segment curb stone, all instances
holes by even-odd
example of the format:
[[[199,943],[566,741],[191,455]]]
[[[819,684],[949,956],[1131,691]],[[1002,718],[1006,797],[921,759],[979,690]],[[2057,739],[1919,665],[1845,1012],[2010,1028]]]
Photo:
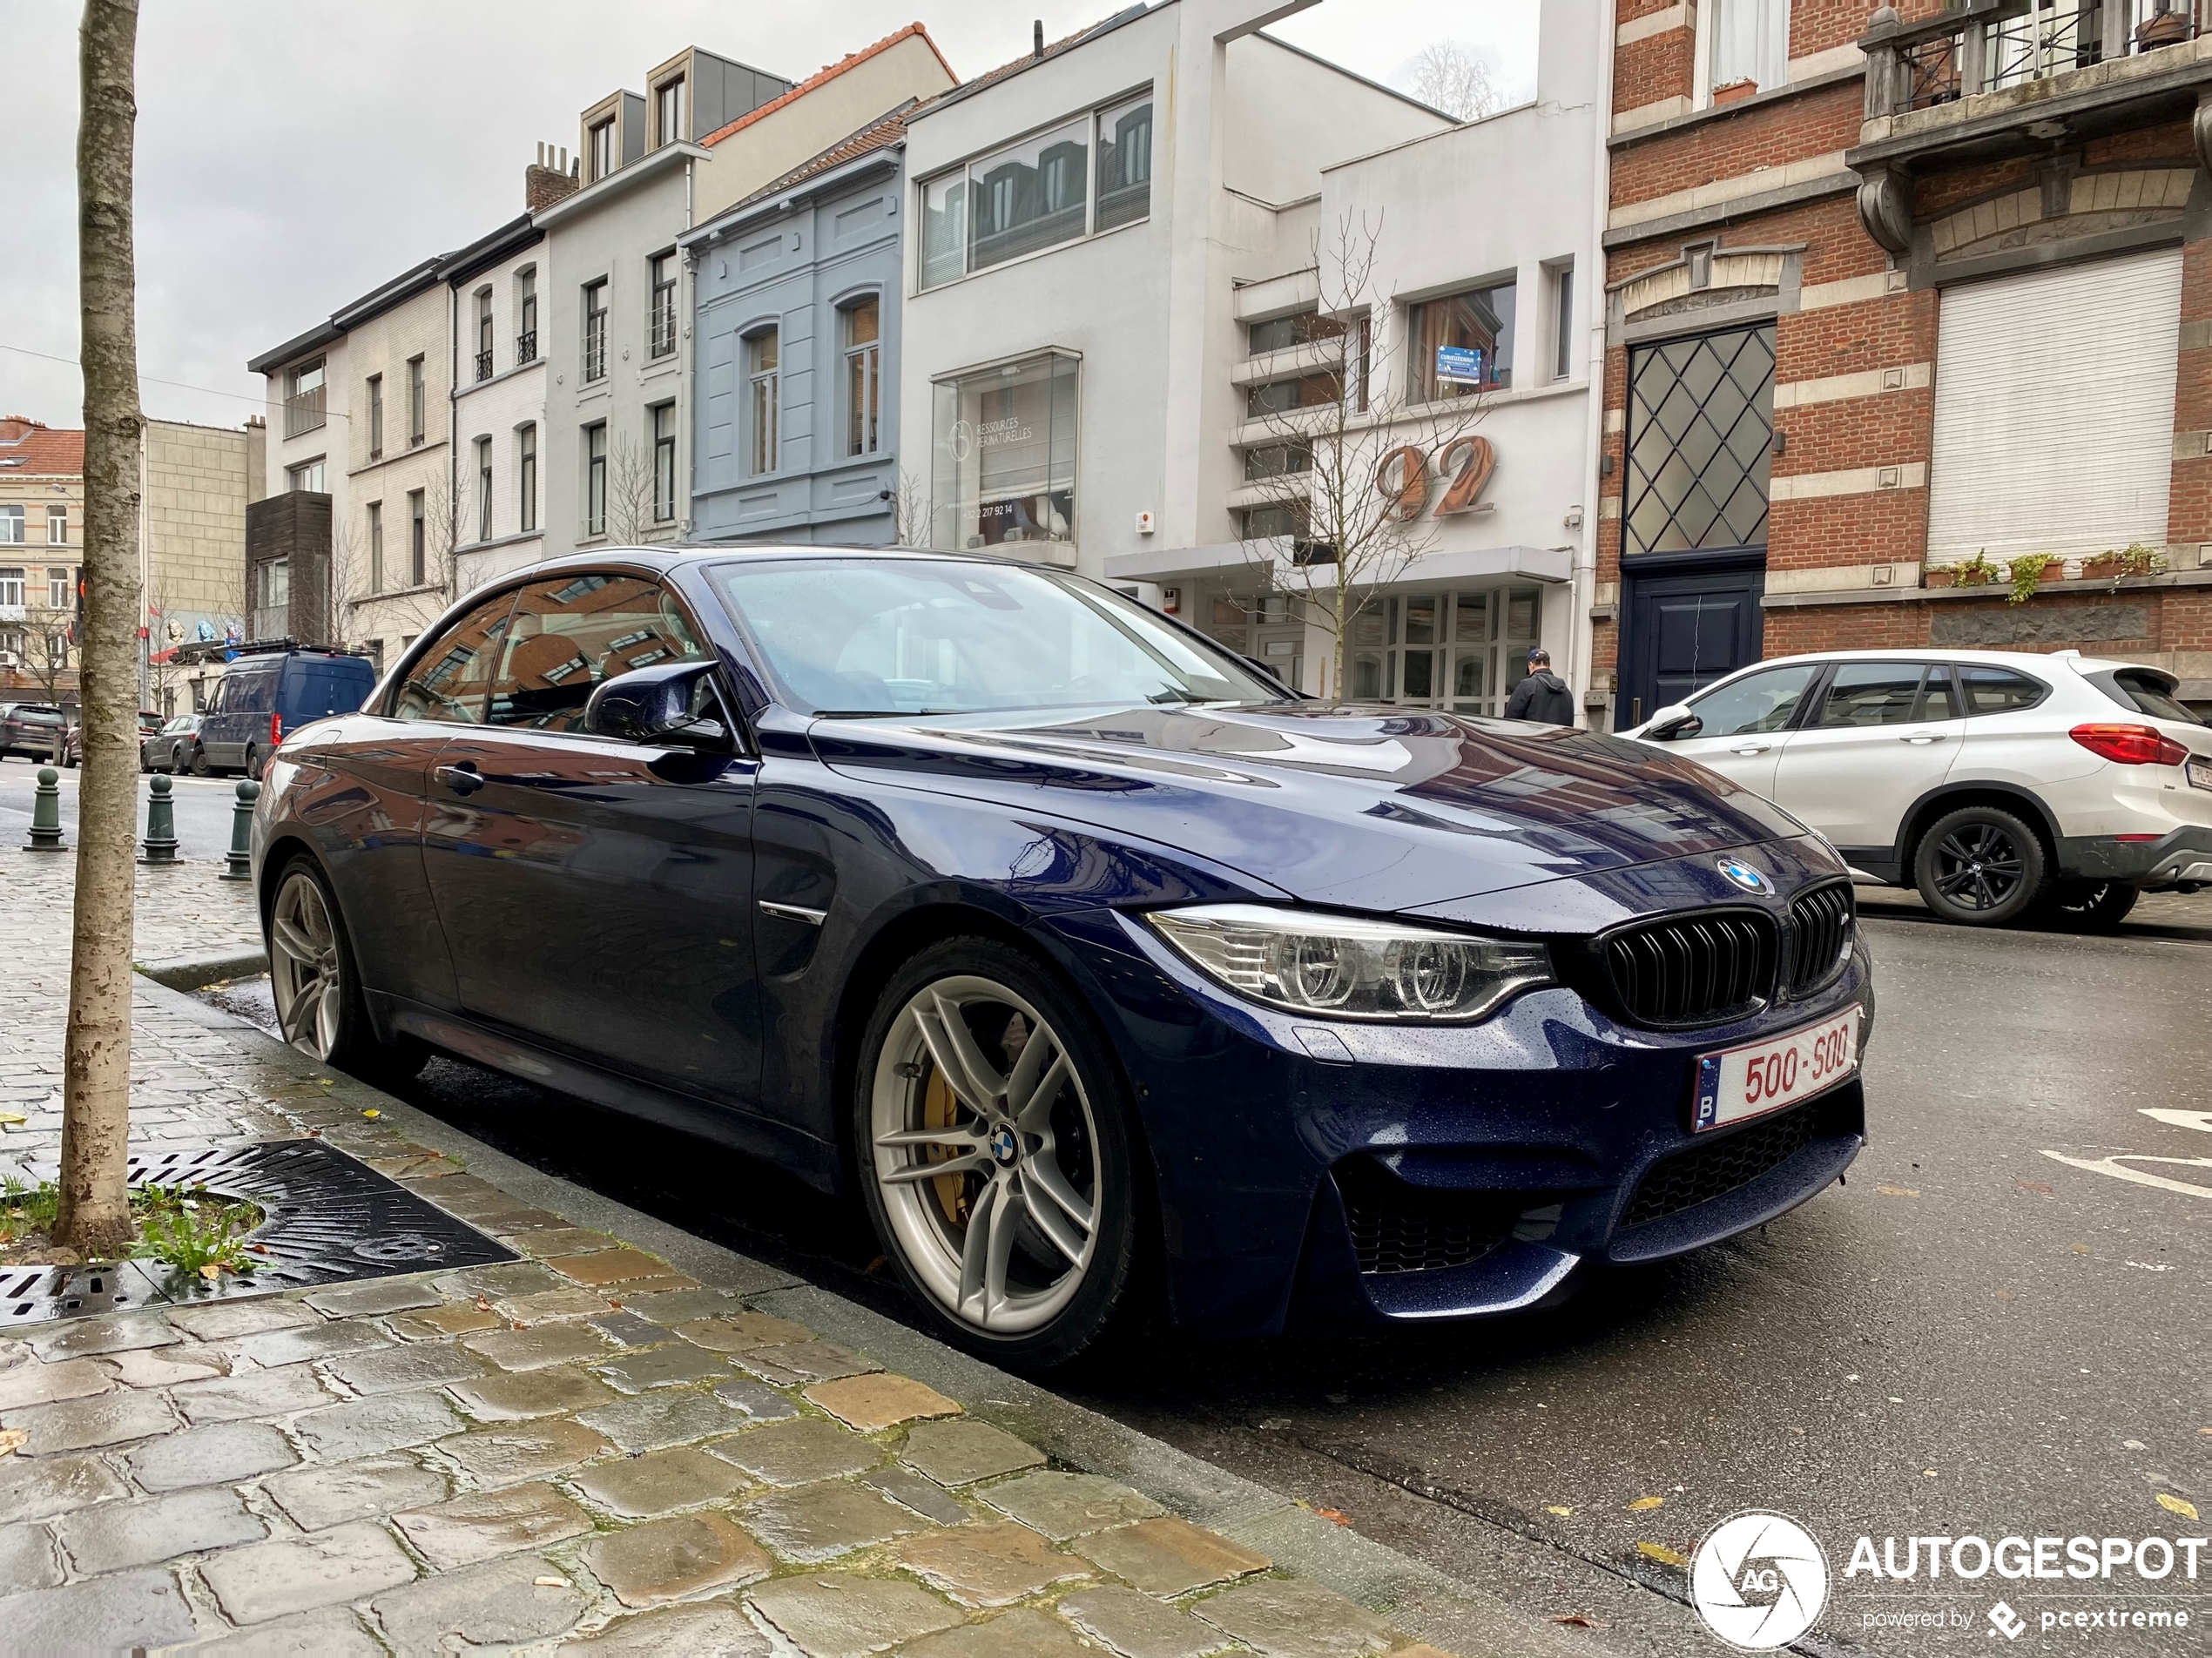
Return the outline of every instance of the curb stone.
[[[1316,1514],[1272,1490],[1211,1464],[795,1276],[749,1258],[508,1156],[401,1101],[309,1059],[244,1020],[194,998],[186,991],[266,968],[259,954],[233,954],[210,958],[172,957],[140,967],[157,1004],[340,1104],[379,1112],[381,1122],[418,1144],[464,1162],[469,1173],[524,1203],[555,1210],[577,1227],[610,1233],[659,1257],[703,1284],[741,1296],[759,1311],[794,1321],[963,1403],[968,1415],[1023,1439],[1068,1466],[1120,1481],[1150,1495],[1174,1513],[1272,1557],[1277,1569],[1331,1589],[1386,1618],[1407,1637],[1439,1642],[1463,1654],[1570,1655],[1590,1649],[1490,1594]]]

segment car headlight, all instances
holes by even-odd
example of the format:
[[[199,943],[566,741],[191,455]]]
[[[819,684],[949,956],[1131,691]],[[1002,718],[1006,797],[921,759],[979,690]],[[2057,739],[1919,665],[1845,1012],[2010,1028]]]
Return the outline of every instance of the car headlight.
[[[1481,1018],[1520,990],[1554,982],[1543,945],[1484,938],[1382,920],[1232,904],[1146,913],[1143,919],[1195,967],[1230,990],[1282,1010],[1327,1018],[1398,1021],[1466,1021]]]

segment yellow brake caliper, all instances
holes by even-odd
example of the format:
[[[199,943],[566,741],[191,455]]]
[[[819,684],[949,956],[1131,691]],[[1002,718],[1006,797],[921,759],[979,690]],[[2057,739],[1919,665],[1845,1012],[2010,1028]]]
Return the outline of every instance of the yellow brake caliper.
[[[955,1122],[958,1110],[955,1096],[941,1071],[933,1064],[929,1070],[923,1104],[924,1127],[931,1129],[950,1128]],[[930,1184],[948,1222],[956,1226],[965,1226],[970,1208],[964,1175],[948,1174],[936,1177]],[[927,1163],[941,1163],[956,1155],[950,1147],[933,1143],[923,1149]]]

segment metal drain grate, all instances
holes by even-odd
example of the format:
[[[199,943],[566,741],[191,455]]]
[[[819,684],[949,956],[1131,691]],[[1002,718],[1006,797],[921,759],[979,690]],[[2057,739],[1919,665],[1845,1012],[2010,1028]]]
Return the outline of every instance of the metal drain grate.
[[[253,1269],[213,1282],[170,1272],[156,1262],[137,1260],[84,1266],[0,1269],[0,1328],[145,1306],[226,1300],[442,1268],[455,1270],[517,1260],[517,1253],[340,1149],[319,1140],[300,1139],[132,1155],[128,1163],[131,1184],[181,1188],[203,1186],[212,1193],[251,1200],[263,1210],[266,1220],[251,1236]],[[32,1181],[55,1177],[50,1163],[25,1169]]]

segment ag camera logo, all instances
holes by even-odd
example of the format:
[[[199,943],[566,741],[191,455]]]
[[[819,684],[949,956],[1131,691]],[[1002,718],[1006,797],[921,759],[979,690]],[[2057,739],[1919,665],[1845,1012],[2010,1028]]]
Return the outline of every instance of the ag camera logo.
[[[1747,1511],[1722,1520],[1703,1537],[1692,1558],[1689,1583],[1693,1606],[1711,1634],[1738,1650],[1764,1651],[1781,1648],[1804,1634],[1818,1619],[1827,1600],[1831,1574],[1824,1551],[1806,1530],[1788,1517],[1763,1511]]]

